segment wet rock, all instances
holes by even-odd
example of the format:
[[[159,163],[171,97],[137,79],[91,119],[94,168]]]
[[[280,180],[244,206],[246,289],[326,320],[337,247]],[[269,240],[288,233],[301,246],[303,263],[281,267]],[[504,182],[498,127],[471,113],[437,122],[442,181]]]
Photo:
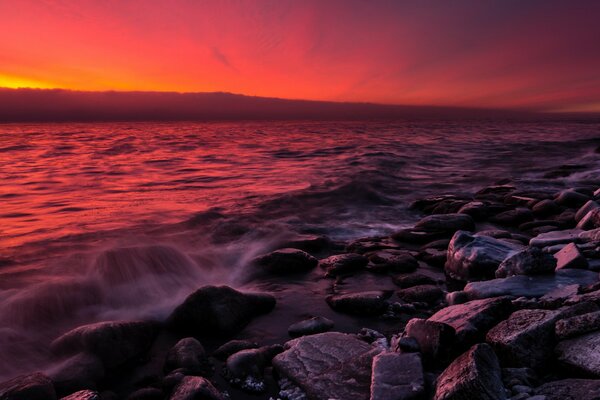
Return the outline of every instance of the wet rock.
[[[128,396],[127,396],[126,400],[163,400],[165,395],[162,390],[156,388],[149,387],[145,388],[142,388],[135,391]]]
[[[71,394],[68,396],[61,398],[61,400],[104,400],[104,397],[101,397],[99,393],[95,391],[87,390],[82,390]]]
[[[115,367],[142,355],[149,350],[158,332],[158,324],[153,322],[139,321],[113,321],[111,322],[102,322],[78,327],[64,334],[52,342],[51,349],[55,354],[67,355],[85,352],[93,354],[101,360],[107,368]]]
[[[465,400],[469,399],[490,400],[502,400],[506,399],[505,392],[502,382],[501,371],[498,360],[493,350],[486,344],[477,344],[465,353],[460,356],[450,364],[438,378],[435,396],[435,400]]]
[[[588,265],[588,261],[579,249],[575,243],[569,243],[554,255],[554,257],[556,260],[556,270],[576,268],[583,269],[587,269]]]
[[[463,281],[492,278],[500,263],[510,255],[522,249],[520,246],[489,237],[472,235],[463,231],[458,231],[453,236],[448,248],[447,259],[445,266],[446,273],[452,278]]]
[[[214,357],[220,360],[226,360],[229,356],[242,350],[250,349],[259,347],[258,343],[246,340],[232,340],[217,348],[213,353]]]
[[[582,242],[578,235],[583,231],[580,229],[568,229],[570,230],[554,231],[540,234],[530,240],[529,244],[532,246],[541,247],[541,248],[558,244],[577,243]]]
[[[600,311],[590,313],[576,316],[564,319],[558,320],[555,325],[555,332],[558,339],[566,339],[591,332],[600,330]]]
[[[256,268],[269,273],[279,275],[302,273],[308,272],[318,265],[318,260],[302,250],[290,248],[283,248],[258,257],[253,260],[252,263]]]
[[[445,232],[434,232],[426,231],[415,228],[406,228],[408,229],[403,229],[396,232],[391,236],[393,239],[400,242],[416,244],[424,244],[450,236],[452,234]]]
[[[558,194],[555,200],[558,204],[566,207],[570,207],[574,208],[576,207],[580,207],[586,203],[591,198],[586,195],[571,189],[566,189],[568,190],[564,190]]]
[[[370,386],[371,400],[412,400],[421,399],[425,389],[425,384],[421,359],[418,353],[397,354],[397,353],[380,353],[374,357],[372,367],[371,388]]]
[[[525,222],[533,220],[534,218],[532,211],[527,208],[517,208],[515,209],[506,211],[498,214],[491,218],[490,219],[491,222],[506,226],[517,226]]]
[[[369,255],[369,260],[371,264],[370,269],[375,270],[373,269],[379,270],[406,273],[411,272],[416,270],[418,266],[418,262],[409,252],[400,250],[382,250]]]
[[[504,199],[504,197],[510,194],[516,190],[514,186],[506,184],[507,185],[496,185],[487,187],[480,190],[475,194],[475,198],[479,199],[500,200]]]
[[[186,298],[184,302],[175,309],[168,319],[167,323],[175,331],[196,336],[228,336],[233,335],[245,327],[253,318],[269,312],[275,307],[276,301],[274,297],[268,294],[250,293],[243,293],[226,286],[206,286],[199,289]]]
[[[592,210],[600,208],[600,204],[593,200],[590,200],[584,204],[576,213],[574,218],[578,223]]]
[[[546,383],[536,388],[535,393],[544,397],[545,400],[595,400],[600,398],[600,380],[584,379],[566,379],[547,383]]]
[[[480,201],[471,201],[461,207],[458,211],[459,214],[465,214],[471,217],[475,220],[483,220],[494,214],[494,210],[488,203]]]
[[[465,198],[454,195],[439,195],[437,196],[431,196],[414,201],[410,206],[410,208],[420,210],[426,213],[438,213],[442,214],[455,212],[469,200]]]
[[[86,389],[97,390],[97,383],[103,379],[105,370],[101,360],[97,356],[87,353],[80,353],[63,361],[48,372],[48,376],[52,381],[56,390],[59,395],[64,395]]]
[[[398,297],[406,302],[410,303],[419,302],[424,302],[430,304],[434,304],[438,303],[444,299],[444,293],[440,287],[433,285],[419,285],[408,288],[399,290],[397,293]]]
[[[536,247],[529,247],[525,249],[507,257],[500,265],[495,274],[496,278],[502,278],[515,275],[535,275],[553,273],[556,267],[556,260],[549,254]]]
[[[391,296],[392,292],[380,291],[368,291],[366,292],[360,292],[338,295],[327,296],[326,300],[329,306],[336,311],[349,314],[360,315],[377,315],[382,313],[387,309],[389,302],[386,300]]]
[[[288,334],[292,337],[297,337],[314,334],[326,332],[332,329],[334,325],[333,321],[324,317],[317,316],[296,323],[291,325],[288,329]]]
[[[414,338],[418,343],[426,363],[431,363],[435,361],[444,361],[448,358],[455,340],[455,331],[453,327],[444,323],[417,318],[413,318],[407,324],[405,330],[406,336]]]
[[[53,400],[57,398],[53,385],[48,377],[40,373],[34,373],[32,374],[19,376],[7,381],[0,383],[0,399],[5,400]]]
[[[576,284],[581,285],[588,285],[598,281],[598,274],[590,271],[573,269],[557,270],[554,275],[546,275],[530,276],[518,275],[505,278],[499,278],[481,282],[471,282],[466,285],[464,290],[471,299],[478,299],[503,296],[538,298],[556,289],[564,286]]]
[[[555,347],[559,362],[574,369],[596,377],[600,376],[600,356],[597,351],[600,347],[600,332],[593,332],[570,339],[563,340]]]
[[[358,239],[352,242],[346,246],[346,251],[356,253],[363,254],[374,251],[378,250],[387,249],[398,249],[399,247],[397,242],[390,238],[386,237],[374,237],[370,238],[366,238]]]
[[[228,357],[226,365],[227,376],[232,384],[241,388],[246,391],[258,393],[264,391],[266,387],[263,376],[264,370],[275,356],[283,351],[282,345],[273,345],[271,346],[265,346],[255,349],[249,349],[238,352]]]
[[[412,273],[408,274],[398,275],[392,278],[394,283],[402,288],[407,288],[420,285],[433,285],[437,283],[434,279],[426,275],[419,273]]]
[[[468,294],[463,291],[453,291],[455,292],[451,292],[446,295],[446,301],[450,306],[453,305],[461,304],[465,303],[470,300]]]
[[[200,342],[194,338],[188,337],[180,340],[171,348],[167,354],[164,367],[164,372],[168,373],[174,370],[179,369],[186,371],[189,375],[208,375],[213,371],[204,348]]]
[[[439,268],[443,268],[446,262],[447,258],[447,249],[442,249],[444,250],[438,249],[428,248],[419,252],[418,258],[422,261],[429,265]]]
[[[453,233],[459,230],[472,231],[476,228],[473,220],[469,215],[456,213],[458,214],[438,214],[430,215],[420,220],[415,226],[416,229],[427,232],[436,232]]]
[[[373,357],[382,351],[351,335],[333,332],[319,334],[307,336],[292,340],[286,343],[284,352],[276,356],[273,360],[273,365],[279,375],[290,380],[304,392],[310,399],[321,400],[327,400],[333,398],[341,400],[365,400],[369,399],[371,376],[371,369]]]
[[[340,275],[345,275],[362,269],[367,265],[369,260],[363,255],[355,253],[346,253],[344,254],[334,255],[324,259],[319,262],[320,267],[326,270],[327,275],[331,275],[335,276]]]
[[[224,398],[220,392],[214,387],[210,381],[202,377],[194,376],[185,376],[175,388],[169,399],[172,400],[195,400],[199,399],[204,400],[224,400]]]
[[[444,323],[453,327],[455,331],[457,344],[465,349],[477,341],[484,339],[487,332],[499,322],[507,318],[511,311],[511,301],[507,298],[489,298],[491,299],[476,300],[470,301],[463,304],[458,304],[444,308],[432,315],[428,320]]]
[[[524,385],[530,387],[537,386],[538,380],[537,374],[532,369],[528,368],[502,368],[502,379],[505,386],[511,388],[518,385]]]
[[[572,298],[578,294],[581,286],[577,284],[561,286],[554,289],[547,293],[539,299],[541,304],[546,306],[542,308],[555,308],[563,304],[567,299]]]
[[[537,216],[544,217],[550,215],[558,214],[561,210],[560,206],[554,201],[549,199],[545,199],[536,203],[532,208],[533,213]]]
[[[333,242],[327,236],[315,235],[301,235],[288,241],[281,246],[281,248],[292,248],[302,250],[309,253],[314,252],[320,252],[333,246]]]
[[[578,235],[580,240],[580,241],[587,242],[599,242],[600,240],[600,228],[598,228],[591,230],[587,231],[583,231]]]
[[[401,338],[398,334],[392,337],[390,348],[393,351],[400,353],[420,353],[420,347],[418,342],[415,338],[406,336]]]

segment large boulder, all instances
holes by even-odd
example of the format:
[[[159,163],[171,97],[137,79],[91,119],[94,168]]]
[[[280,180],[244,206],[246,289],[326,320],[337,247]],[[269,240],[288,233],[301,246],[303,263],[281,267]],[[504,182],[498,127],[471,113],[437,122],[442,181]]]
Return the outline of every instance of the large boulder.
[[[446,307],[437,312],[428,319],[431,321],[443,323],[453,327],[456,334],[456,340],[460,347],[465,348],[484,338],[489,329],[508,316],[511,311],[511,303],[508,298],[502,297],[470,301],[462,304],[458,304]]]
[[[370,389],[371,395],[370,400],[417,400],[422,398],[425,388],[425,383],[420,355],[417,353],[411,353],[401,354],[390,352],[378,354],[374,357],[372,367],[371,387]]]
[[[328,296],[326,300],[328,304],[333,310],[347,314],[360,315],[364,315],[368,316],[381,314],[387,310],[389,304],[387,300],[391,295],[391,292],[381,291],[369,291],[365,292],[359,292],[344,294]]]
[[[194,338],[188,337],[180,340],[171,348],[167,354],[164,367],[164,372],[167,373],[177,369],[184,369],[188,374],[199,375],[206,375],[210,373],[212,369],[206,353],[201,343]]]
[[[541,396],[546,400],[595,400],[600,399],[600,380],[586,379],[563,379],[565,380],[554,381],[546,383],[535,389],[535,394]]]
[[[175,388],[169,399],[170,400],[224,400],[224,398],[220,392],[214,387],[210,381],[202,377],[196,376],[185,376]]]
[[[415,226],[416,229],[428,232],[434,232],[453,233],[459,230],[473,231],[475,228],[475,224],[470,215],[458,213],[453,213],[451,214],[436,214],[430,215],[420,220]]]
[[[535,275],[553,273],[556,267],[556,259],[551,255],[536,247],[529,247],[508,257],[501,263],[495,274],[496,278],[502,278],[515,275]]]
[[[592,375],[596,377],[600,377],[600,355],[597,350],[600,349],[600,332],[594,332],[562,341],[557,345],[556,350],[558,361],[572,369],[583,372],[587,375]]]
[[[187,297],[184,302],[175,309],[169,317],[167,323],[175,331],[196,336],[232,336],[244,328],[253,318],[269,312],[275,307],[276,301],[274,297],[268,294],[250,293],[243,293],[226,286],[206,286],[199,289]]]
[[[52,368],[48,373],[49,378],[51,379],[58,394],[63,395],[86,389],[97,390],[97,385],[104,377],[105,370],[102,362],[99,357],[89,353],[80,353],[65,360]]]
[[[48,377],[40,373],[19,376],[8,381],[0,383],[0,399],[5,400],[55,400],[57,397],[52,383]]]
[[[84,352],[92,353],[101,360],[107,368],[115,367],[142,355],[150,348],[158,332],[158,323],[143,321],[111,321],[85,325],[74,329],[64,334],[52,342],[51,349],[55,354],[68,355]]]
[[[373,359],[381,350],[373,347],[367,343],[351,335],[333,332],[329,332],[294,339],[286,343],[284,352],[275,356],[272,362],[275,369],[280,376],[288,379],[300,388],[310,399],[319,400],[328,400],[334,398],[340,400],[368,400],[370,391],[371,371]]]
[[[279,275],[302,273],[310,271],[318,265],[318,260],[304,251],[292,248],[283,248],[255,258],[252,263],[256,268],[264,272]]]
[[[335,276],[340,275],[345,275],[362,269],[367,265],[369,260],[363,255],[355,253],[346,253],[344,254],[334,255],[324,259],[319,262],[319,266],[325,270],[327,275]]]
[[[471,399],[486,400],[502,400],[506,399],[505,390],[503,386],[500,366],[497,358],[493,350],[486,343],[476,345],[453,361],[442,373],[438,378],[436,387],[435,400],[467,400]]]
[[[463,231],[457,231],[451,239],[448,249],[445,270],[448,275],[455,279],[464,281],[486,279],[493,278],[497,268],[508,256],[521,250],[522,246],[485,236],[472,235]]]

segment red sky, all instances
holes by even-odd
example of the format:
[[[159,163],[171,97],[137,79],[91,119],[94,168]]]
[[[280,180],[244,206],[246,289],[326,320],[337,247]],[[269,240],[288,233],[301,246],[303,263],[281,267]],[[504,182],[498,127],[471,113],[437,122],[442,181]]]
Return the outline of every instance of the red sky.
[[[285,0],[225,0],[211,1],[189,0],[0,0],[0,87],[54,87],[81,90],[133,90],[193,92],[220,91],[261,96],[342,101],[364,101],[396,104],[526,108],[546,110],[600,111],[600,1],[566,0],[473,0],[469,1]]]

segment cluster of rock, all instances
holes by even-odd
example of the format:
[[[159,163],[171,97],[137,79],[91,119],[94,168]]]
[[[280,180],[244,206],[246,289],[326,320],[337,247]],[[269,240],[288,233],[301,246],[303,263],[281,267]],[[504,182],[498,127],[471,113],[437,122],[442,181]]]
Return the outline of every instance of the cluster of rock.
[[[600,399],[600,203],[600,192],[585,186],[552,193],[541,191],[523,191],[507,184],[483,189],[471,197],[443,196],[417,201],[413,206],[427,215],[414,226],[387,237],[366,238],[347,244],[344,249],[318,259],[299,248],[283,248],[255,259],[250,267],[264,275],[299,275],[318,269],[335,284],[356,274],[388,275],[398,289],[339,293],[334,290],[324,301],[336,312],[374,320],[389,320],[392,331],[381,333],[367,327],[359,332],[336,332],[334,322],[319,315],[293,324],[288,330],[291,340],[281,344],[262,345],[244,340],[231,340],[255,318],[276,308],[275,296],[262,293],[243,293],[228,287],[207,286],[194,291],[164,322],[146,321],[103,322],[76,328],[55,339],[50,348],[60,362],[50,373],[25,375],[0,384],[0,399],[111,399],[148,400],[229,399],[228,385],[253,394],[275,389],[281,399],[399,400],[408,399],[460,400],[467,399],[511,400]],[[132,371],[126,392],[119,389],[124,371]],[[165,337],[176,337],[176,345],[160,352]],[[204,340],[223,344],[211,352],[205,350]],[[223,376],[227,383],[218,382],[215,376]],[[331,242],[319,239],[326,247]],[[223,370],[214,369],[221,362]]]

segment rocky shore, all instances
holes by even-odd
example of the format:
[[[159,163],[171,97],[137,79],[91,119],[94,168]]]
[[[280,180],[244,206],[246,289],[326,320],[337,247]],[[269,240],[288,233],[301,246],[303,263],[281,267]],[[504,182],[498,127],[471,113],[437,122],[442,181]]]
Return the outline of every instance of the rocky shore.
[[[289,340],[277,344],[261,342],[261,338],[241,339],[245,328],[278,308],[276,293],[243,292],[227,286],[204,286],[189,295],[165,321],[110,321],[81,326],[67,332],[48,344],[57,363],[51,370],[20,376],[0,384],[0,400],[113,400],[173,400],[247,398],[373,400],[433,399],[438,400],[517,400],[600,399],[600,183],[586,182],[557,193],[546,190],[523,190],[510,183],[487,187],[470,196],[446,195],[418,200],[411,206],[424,217],[411,228],[401,230],[388,237],[371,237],[340,245],[322,237],[304,238],[256,258],[247,266],[256,280],[274,276],[297,279],[315,271],[331,285],[330,295],[321,300],[337,313],[370,321],[385,320],[392,329],[383,333],[368,325],[358,332],[342,332],[332,319],[317,314],[288,326]],[[392,281],[396,289],[336,291],[338,285],[361,274],[370,274]]]

